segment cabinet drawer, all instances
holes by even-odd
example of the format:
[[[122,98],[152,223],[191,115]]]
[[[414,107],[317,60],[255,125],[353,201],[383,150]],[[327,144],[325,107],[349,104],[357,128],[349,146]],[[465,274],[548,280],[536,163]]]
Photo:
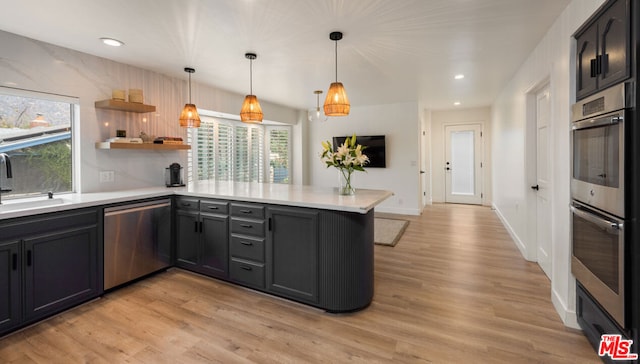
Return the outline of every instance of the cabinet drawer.
[[[264,238],[259,239],[255,238],[251,238],[243,236],[232,236],[231,240],[230,251],[231,256],[255,261],[263,263],[264,261]]]
[[[230,278],[235,281],[246,284],[253,287],[264,289],[265,285],[264,264],[260,264],[237,259],[231,259],[230,266]]]
[[[195,198],[187,198],[181,197],[176,200],[176,207],[177,209],[188,210],[193,210],[197,211],[199,208],[199,200]]]
[[[578,322],[592,345],[597,351],[602,334],[617,334],[626,339],[626,335],[618,327],[599,306],[584,289],[578,282],[577,289],[577,307],[576,309]]]
[[[265,215],[263,206],[247,204],[243,204],[231,203],[231,215],[233,216],[259,219],[263,219]]]
[[[200,203],[200,211],[203,212],[207,212],[219,214],[228,214],[228,203],[224,202],[216,201],[201,200]]]
[[[231,230],[232,234],[241,234],[254,236],[261,237],[265,237],[265,223],[264,221],[244,219],[232,218],[231,221]]]

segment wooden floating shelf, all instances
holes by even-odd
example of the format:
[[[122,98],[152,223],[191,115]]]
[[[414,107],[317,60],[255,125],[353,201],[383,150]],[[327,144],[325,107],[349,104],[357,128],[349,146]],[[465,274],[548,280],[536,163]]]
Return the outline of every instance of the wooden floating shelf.
[[[156,112],[156,107],[152,105],[147,105],[139,103],[135,103],[109,99],[106,100],[96,101],[95,104],[95,108],[115,110],[141,113]]]
[[[96,142],[95,146],[97,150],[98,149],[119,149],[142,150],[190,150],[191,146],[187,144],[164,144],[142,143],[120,143],[100,142]]]

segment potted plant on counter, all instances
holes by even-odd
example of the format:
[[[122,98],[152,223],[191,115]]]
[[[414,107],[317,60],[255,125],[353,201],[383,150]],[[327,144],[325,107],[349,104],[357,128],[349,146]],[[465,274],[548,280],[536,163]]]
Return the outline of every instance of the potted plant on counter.
[[[332,145],[329,141],[322,142],[323,150],[321,156],[321,160],[326,163],[327,168],[332,166],[338,169],[340,173],[340,179],[341,183],[339,189],[339,194],[344,195],[351,195],[355,194],[355,190],[351,184],[351,176],[354,171],[365,171],[364,166],[369,162],[369,158],[362,152],[366,147],[356,143],[356,136],[354,133],[352,137],[347,137],[342,145],[340,145],[335,152]]]

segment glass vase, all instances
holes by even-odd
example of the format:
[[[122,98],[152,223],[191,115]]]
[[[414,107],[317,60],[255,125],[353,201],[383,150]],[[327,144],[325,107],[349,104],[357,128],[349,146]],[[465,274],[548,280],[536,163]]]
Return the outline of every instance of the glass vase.
[[[339,195],[344,195],[349,196],[355,194],[355,190],[351,184],[351,175],[353,172],[353,170],[346,169],[342,168],[343,169],[339,169],[339,179],[340,183],[338,193],[339,191]]]

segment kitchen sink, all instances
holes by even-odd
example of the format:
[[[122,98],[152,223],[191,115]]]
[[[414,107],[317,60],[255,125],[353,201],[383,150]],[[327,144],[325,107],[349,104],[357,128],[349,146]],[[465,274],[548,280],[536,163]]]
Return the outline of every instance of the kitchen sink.
[[[46,207],[66,204],[71,203],[71,201],[63,198],[50,198],[45,198],[22,200],[13,200],[3,201],[0,205],[0,212],[10,212],[17,211],[40,208]]]

